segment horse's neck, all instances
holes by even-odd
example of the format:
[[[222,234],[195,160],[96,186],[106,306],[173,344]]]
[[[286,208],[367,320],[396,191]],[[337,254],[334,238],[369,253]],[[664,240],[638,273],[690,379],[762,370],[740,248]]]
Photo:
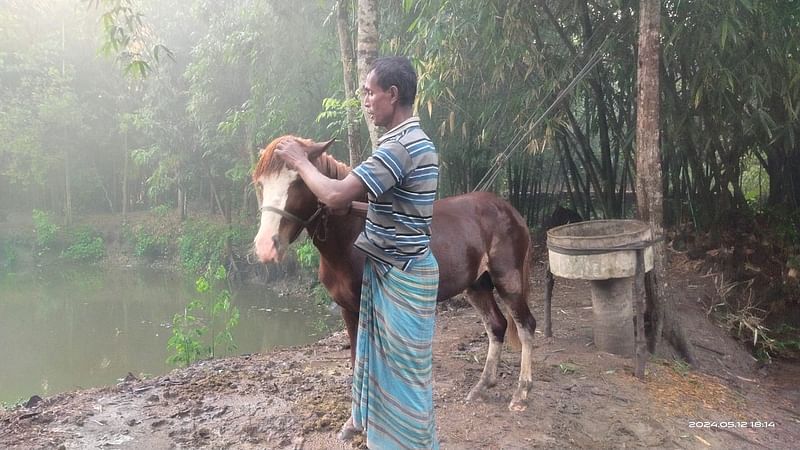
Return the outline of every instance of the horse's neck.
[[[316,160],[315,164],[318,170],[330,178],[333,178],[339,180],[343,179],[350,173],[351,169],[348,165],[340,162],[330,155],[326,153],[322,153]]]
[[[363,218],[358,216],[349,214],[341,215],[329,214],[327,218],[327,224],[323,225],[326,229],[324,234],[313,241],[322,256],[330,264],[335,265],[340,262],[348,261],[347,256],[352,249],[354,241],[363,228]],[[319,171],[330,178],[342,180],[352,171],[350,167],[324,152],[314,162]],[[360,200],[365,202],[366,198]]]
[[[323,228],[318,228],[313,241],[319,252],[322,259],[327,261],[327,265],[336,266],[343,264],[348,265],[350,252],[354,249],[353,245],[357,237],[363,229],[364,218],[353,214],[337,215],[329,214],[324,220],[328,222],[320,226]]]

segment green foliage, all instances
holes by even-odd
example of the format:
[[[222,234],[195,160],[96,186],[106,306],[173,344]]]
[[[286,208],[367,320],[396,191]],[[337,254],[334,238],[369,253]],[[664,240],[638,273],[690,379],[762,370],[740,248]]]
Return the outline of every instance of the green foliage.
[[[764,213],[767,218],[768,224],[768,232],[774,236],[772,240],[778,245],[785,248],[794,248],[800,252],[800,210],[794,210],[781,206],[782,207],[768,208],[764,209]]]
[[[301,267],[305,269],[315,269],[319,266],[320,258],[319,252],[313,244],[312,239],[305,239],[296,249],[297,260]]]
[[[356,109],[360,107],[360,101],[356,98],[341,100],[334,98],[325,98],[322,102],[323,110],[316,118],[316,123],[327,123],[326,129],[334,135],[346,135],[347,129],[347,111],[350,109]]]
[[[36,244],[41,249],[47,249],[54,245],[57,239],[59,228],[53,221],[49,213],[34,208],[32,215],[33,215],[34,231],[36,238]]]
[[[174,354],[167,359],[168,363],[182,366],[186,366],[200,359],[207,357],[208,354],[202,340],[207,329],[196,314],[203,312],[203,304],[195,300],[188,303],[183,314],[176,314],[173,318],[172,335],[168,341],[168,348],[173,350]]]
[[[67,248],[63,251],[62,255],[67,258],[75,261],[88,262],[98,261],[105,256],[105,245],[102,237],[98,235],[95,231],[87,227],[78,227],[70,232],[71,236]]]
[[[161,204],[153,208],[152,209],[156,216],[161,217],[159,218],[164,218],[168,217],[172,210],[170,206],[165,204]]]
[[[134,252],[136,256],[148,258],[152,260],[166,256],[169,252],[169,237],[160,235],[142,227],[137,227],[133,237],[134,245]]]
[[[159,63],[163,54],[174,60],[174,56],[171,50],[162,44],[153,42],[154,38],[152,27],[147,26],[143,20],[143,14],[137,9],[139,5],[132,0],[81,0],[91,8],[103,8],[101,13],[100,22],[103,28],[103,41],[100,51],[107,56],[114,56],[119,59],[124,69],[125,74],[134,78],[145,78],[154,70],[150,63]]]
[[[774,334],[774,347],[777,352],[782,355],[788,355],[792,354],[796,356],[800,355],[800,328],[794,327],[785,323],[775,329]]]
[[[691,370],[691,366],[685,361],[682,359],[676,358],[672,360],[670,365],[675,372],[682,376],[686,376]]]
[[[330,296],[325,286],[320,283],[314,285],[312,290],[315,301],[316,306],[329,306],[333,300]]]
[[[174,351],[173,355],[168,358],[168,363],[186,366],[197,360],[209,357],[213,358],[219,355],[218,348],[223,347],[226,352],[234,351],[237,347],[233,337],[232,332],[238,323],[240,315],[238,309],[230,303],[231,296],[229,290],[223,287],[227,279],[227,274],[223,266],[218,266],[214,271],[210,270],[196,280],[195,287],[198,298],[192,299],[187,305],[183,314],[176,314],[173,318],[172,335],[168,342],[168,348]]]
[[[16,263],[18,258],[17,251],[14,245],[12,240],[0,238],[0,269],[6,269],[14,267]]]
[[[750,205],[754,206],[754,209],[759,209],[764,202],[769,191],[769,175],[753,155],[743,158],[742,165],[742,190],[746,199]]]
[[[202,272],[211,267],[215,267],[223,262],[226,240],[230,234],[227,226],[214,224],[203,221],[191,221],[186,223],[178,240],[178,245],[181,263],[185,270],[196,273]]]

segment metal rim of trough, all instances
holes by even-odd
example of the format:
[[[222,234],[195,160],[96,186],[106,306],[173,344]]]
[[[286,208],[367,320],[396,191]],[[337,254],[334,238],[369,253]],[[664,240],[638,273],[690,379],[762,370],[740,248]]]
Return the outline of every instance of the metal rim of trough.
[[[652,239],[651,229],[648,223],[642,221],[629,219],[618,219],[614,220],[596,220],[572,223],[553,228],[547,232],[547,248],[552,252],[568,255],[582,255],[599,254],[617,251],[626,251],[644,249],[659,241],[661,239]],[[614,233],[590,235],[568,235],[567,232],[579,229],[597,228],[599,226],[623,226],[623,231]],[[603,245],[596,244],[601,240],[607,244]],[[633,228],[624,231],[625,225]]]

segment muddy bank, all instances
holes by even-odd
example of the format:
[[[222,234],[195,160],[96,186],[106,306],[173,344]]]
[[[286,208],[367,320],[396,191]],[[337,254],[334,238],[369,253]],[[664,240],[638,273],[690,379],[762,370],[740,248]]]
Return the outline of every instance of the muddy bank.
[[[591,343],[591,303],[587,284],[558,279],[554,297],[554,339],[546,340],[537,331],[533,383],[528,410],[514,414],[507,409],[519,371],[519,354],[505,352],[499,382],[484,401],[466,404],[465,397],[482,372],[487,343],[478,314],[456,298],[439,310],[434,352],[435,402],[439,435],[444,449],[501,448],[614,448],[637,447],[682,448],[792,448],[800,438],[800,367],[779,361],[761,367],[744,348],[707,319],[704,306],[716,296],[712,277],[694,271],[690,265],[672,264],[669,282],[681,316],[698,351],[701,367],[692,371],[666,354],[652,356],[647,366],[647,380],[643,383],[632,376],[632,360],[595,351]],[[0,448],[241,448],[332,449],[362,445],[360,441],[345,444],[334,440],[335,432],[349,413],[349,352],[343,331],[313,345],[200,363],[148,380],[128,379],[113,387],[60,394],[0,414]],[[541,317],[542,286],[536,277],[531,301],[535,317]]]

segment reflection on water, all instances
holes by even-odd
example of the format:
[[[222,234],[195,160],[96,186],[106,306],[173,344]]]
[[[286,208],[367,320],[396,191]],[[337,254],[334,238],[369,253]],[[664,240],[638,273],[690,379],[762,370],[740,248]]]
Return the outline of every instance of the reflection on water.
[[[195,296],[194,279],[150,270],[92,267],[49,267],[34,273],[0,275],[0,402],[15,402],[35,394],[43,396],[74,389],[113,384],[129,372],[138,375],[162,375],[174,367],[165,363],[169,354],[166,345],[171,333],[171,322],[174,314],[182,311],[189,299]],[[240,309],[240,322],[233,331],[238,353],[260,352],[276,346],[297,345],[312,342],[340,326],[338,318],[331,316],[327,308],[316,305],[313,300],[278,296],[264,287],[245,286],[234,289],[232,303]]]

